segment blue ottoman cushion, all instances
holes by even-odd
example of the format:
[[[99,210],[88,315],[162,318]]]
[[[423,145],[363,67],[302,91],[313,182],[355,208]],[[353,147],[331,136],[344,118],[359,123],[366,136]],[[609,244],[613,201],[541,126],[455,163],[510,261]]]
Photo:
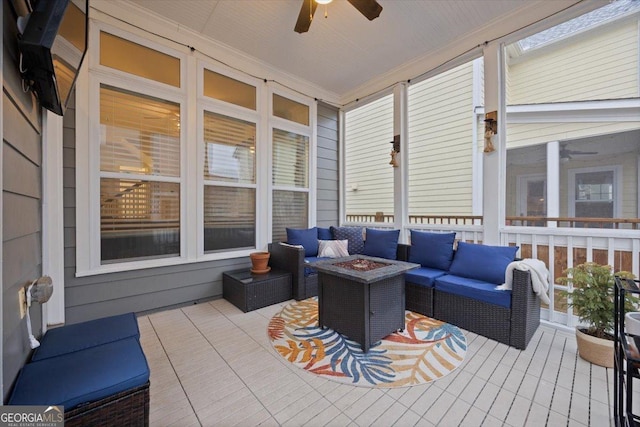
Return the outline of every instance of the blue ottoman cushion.
[[[409,282],[418,285],[428,287],[433,287],[436,279],[446,274],[446,272],[441,270],[423,267],[419,267],[421,268],[414,269],[406,273],[405,274],[405,282]]]
[[[77,351],[130,337],[139,338],[140,334],[136,317],[134,313],[128,313],[65,326],[48,330],[40,341],[41,345],[35,351],[31,360],[36,361]]]
[[[445,275],[435,279],[435,289],[439,292],[448,292],[448,293],[462,296],[492,304],[509,308],[511,307],[511,291],[507,290],[496,290],[496,285],[492,283],[451,275]]]
[[[130,337],[124,339],[74,352],[29,363],[24,366],[20,372],[8,404],[13,405],[63,405],[67,411],[81,404],[93,402],[124,391],[144,385],[148,382],[150,373],[147,361],[137,338]]]

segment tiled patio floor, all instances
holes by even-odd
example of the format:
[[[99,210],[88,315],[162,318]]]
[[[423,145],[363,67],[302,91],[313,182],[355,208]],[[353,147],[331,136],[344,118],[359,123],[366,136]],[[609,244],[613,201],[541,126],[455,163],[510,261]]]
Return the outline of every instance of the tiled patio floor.
[[[375,389],[339,384],[296,368],[278,356],[271,346],[266,331],[269,319],[286,303],[244,314],[224,299],[156,313],[140,317],[141,339],[151,370],[151,426],[231,426],[275,425],[298,426],[366,426],[370,425],[389,426],[499,426],[613,426],[611,415],[612,371],[589,364],[577,356],[574,335],[541,325],[526,351],[520,351],[472,333],[467,333],[468,350],[464,364],[450,375],[426,385],[395,389]]]

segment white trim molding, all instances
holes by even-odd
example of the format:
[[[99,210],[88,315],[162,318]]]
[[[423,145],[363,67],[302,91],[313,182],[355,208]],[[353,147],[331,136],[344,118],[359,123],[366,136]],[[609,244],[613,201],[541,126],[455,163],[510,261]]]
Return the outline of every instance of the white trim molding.
[[[43,331],[47,331],[47,326],[60,325],[65,322],[64,275],[64,229],[63,168],[63,118],[49,111],[43,109],[42,175],[42,274],[51,276],[53,283],[54,291],[49,301],[43,305]]]

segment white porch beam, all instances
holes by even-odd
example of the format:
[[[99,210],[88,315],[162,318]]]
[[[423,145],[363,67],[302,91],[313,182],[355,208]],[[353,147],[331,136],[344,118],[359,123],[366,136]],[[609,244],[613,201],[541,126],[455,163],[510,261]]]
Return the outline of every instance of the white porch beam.
[[[394,216],[395,228],[402,230],[399,240],[403,243],[408,243],[408,230],[405,228],[408,224],[408,183],[408,127],[407,84],[401,83],[395,86],[393,91],[394,99],[394,111],[393,134],[400,136],[400,155],[395,158],[399,161],[399,166],[394,168]]]
[[[482,179],[483,193],[483,224],[484,228],[483,243],[494,245],[500,244],[500,228],[504,225],[505,208],[505,162],[506,154],[505,121],[506,117],[503,83],[504,68],[502,62],[502,51],[500,43],[490,43],[484,47],[485,107],[485,112],[498,111],[498,133],[492,138],[495,151],[484,154]]]

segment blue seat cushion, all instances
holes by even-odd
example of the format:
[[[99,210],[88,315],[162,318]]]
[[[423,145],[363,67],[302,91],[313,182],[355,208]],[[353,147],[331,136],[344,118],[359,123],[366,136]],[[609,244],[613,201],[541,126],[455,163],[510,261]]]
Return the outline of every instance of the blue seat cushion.
[[[501,284],[505,283],[505,274],[508,264],[514,261],[518,248],[517,246],[493,246],[477,244],[472,244],[464,242],[459,242],[458,246],[449,270],[450,274],[495,284]]]
[[[124,339],[74,352],[29,363],[22,368],[17,379],[8,404],[13,405],[63,405],[67,411],[81,404],[93,402],[124,391],[144,385],[149,379],[150,371],[144,354],[137,338],[130,337]]]
[[[449,270],[454,255],[454,251],[453,247],[456,233],[436,233],[411,230],[411,246],[409,254],[409,262],[418,263],[425,267],[446,271]]]
[[[302,229],[286,228],[287,238],[287,243],[293,245],[300,245],[304,247],[306,257],[315,257],[318,253],[318,232],[316,226],[308,229]]]
[[[310,275],[313,274],[317,274],[317,270],[313,269],[309,264],[317,261],[331,259],[327,257],[305,257],[304,262],[305,262],[304,275],[305,277]]]
[[[102,318],[52,329],[48,330],[40,340],[40,345],[35,351],[31,360],[36,361],[93,347],[129,337],[139,338],[140,334],[136,317],[134,313],[125,314]]]
[[[350,255],[361,254],[364,248],[364,241],[361,227],[335,227],[331,226],[330,228],[333,236],[333,239],[338,240],[348,240],[348,251]]]
[[[507,290],[496,290],[496,285],[492,283],[476,280],[448,274],[435,279],[435,289],[439,292],[445,292],[466,297],[507,308],[511,308],[511,291]]]
[[[362,254],[370,256],[383,258],[392,260],[396,259],[399,234],[400,230],[381,230],[369,228],[366,228],[366,237]]]
[[[405,282],[409,282],[418,285],[426,287],[433,287],[436,279],[446,274],[446,272],[441,270],[423,267],[419,267],[421,268],[414,269],[405,273]]]

